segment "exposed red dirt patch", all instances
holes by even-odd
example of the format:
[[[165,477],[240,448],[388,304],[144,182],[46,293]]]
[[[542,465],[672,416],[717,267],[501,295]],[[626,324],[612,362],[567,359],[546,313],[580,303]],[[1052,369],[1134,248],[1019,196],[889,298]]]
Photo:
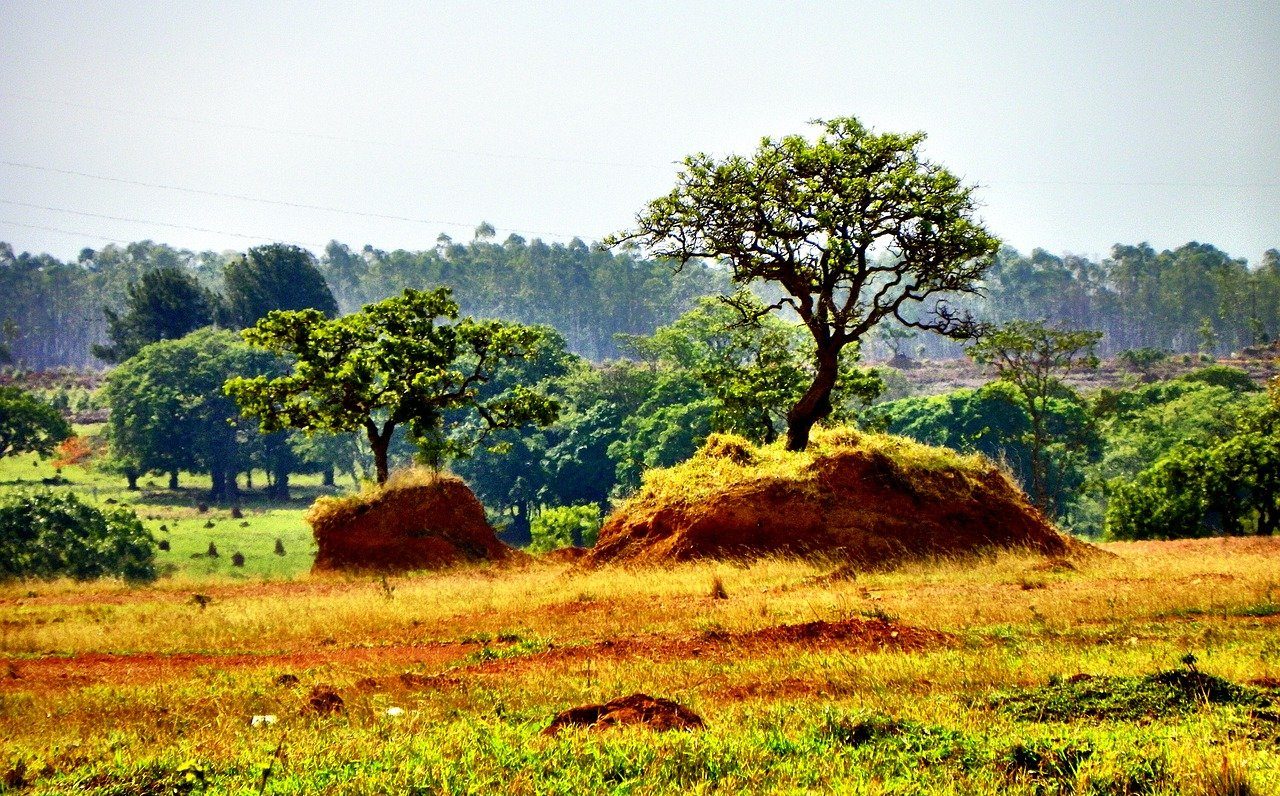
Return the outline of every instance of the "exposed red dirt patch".
[[[319,501],[307,517],[319,546],[312,571],[343,570],[394,572],[443,568],[467,562],[507,561],[524,556],[501,542],[486,520],[483,505],[461,479],[440,475],[421,482],[392,484],[365,499]]]
[[[711,474],[739,472],[741,477],[727,479],[699,497],[687,498],[675,489],[644,489],[607,519],[586,562],[596,565],[617,562],[648,564],[697,559],[738,559],[781,555],[825,558],[852,562],[865,567],[881,567],[912,559],[964,556],[991,549],[1024,549],[1059,558],[1073,552],[1067,541],[994,465],[982,471],[970,467],[905,464],[879,450],[842,444],[824,448],[790,477],[754,477],[752,467],[714,469],[708,458],[720,455],[710,444],[688,466],[686,477],[697,477],[699,465]]]
[[[136,686],[191,676],[202,668],[222,671],[285,668],[295,671],[321,667],[347,667],[381,665],[440,667],[457,662],[475,649],[477,645],[435,644],[426,645],[343,648],[333,647],[294,652],[258,654],[215,654],[193,653],[164,654],[148,653],[115,655],[100,653],[5,660],[3,668],[9,675],[0,678],[0,691],[24,691],[55,692],[96,685],[123,685]],[[294,683],[276,681],[283,686],[296,684],[296,674]]]
[[[951,634],[882,620],[852,619],[834,622],[819,621],[794,625],[783,625],[745,632],[712,632],[690,637],[640,636],[606,640],[592,644],[558,647],[524,656],[487,661],[475,664],[469,670],[487,674],[502,673],[561,662],[605,658],[617,660],[639,659],[657,661],[717,656],[730,657],[744,653],[772,652],[783,646],[796,646],[868,653],[882,651],[920,652],[957,646],[960,640]]]
[[[557,714],[542,734],[553,736],[568,728],[577,727],[598,731],[621,726],[638,726],[654,731],[691,730],[704,728],[705,723],[697,714],[673,701],[637,693],[602,704],[582,705]]]

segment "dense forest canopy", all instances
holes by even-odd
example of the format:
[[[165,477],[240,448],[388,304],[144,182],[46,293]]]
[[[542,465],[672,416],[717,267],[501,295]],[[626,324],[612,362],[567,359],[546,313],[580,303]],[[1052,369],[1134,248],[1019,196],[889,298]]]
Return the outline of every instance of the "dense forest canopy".
[[[649,334],[691,308],[701,296],[726,292],[729,276],[718,268],[692,263],[680,270],[628,251],[606,252],[578,240],[552,244],[511,236],[499,244],[481,235],[465,245],[442,236],[436,248],[424,251],[358,249],[332,242],[316,262],[344,314],[408,288],[452,287],[464,314],[555,326],[565,337],[571,350],[595,362],[623,356],[615,334]],[[1161,253],[1146,245],[1115,245],[1109,257],[1098,260],[1034,250],[1029,256],[1005,247],[984,280],[982,297],[970,298],[966,307],[986,320],[1041,319],[1060,326],[1104,331],[1098,352],[1105,356],[1140,347],[1185,352],[1221,353],[1280,338],[1280,251],[1270,250],[1253,266],[1208,244],[1190,243]],[[74,263],[42,254],[17,253],[0,241],[0,333],[14,363],[29,369],[103,366],[91,346],[107,342],[105,307],[119,312],[127,306],[128,286],[149,271],[174,266],[189,270],[207,289],[223,291],[223,270],[243,254],[188,251],[148,241],[83,250]],[[932,357],[961,355],[958,344],[929,334],[907,345]],[[883,349],[866,352],[888,356]]]

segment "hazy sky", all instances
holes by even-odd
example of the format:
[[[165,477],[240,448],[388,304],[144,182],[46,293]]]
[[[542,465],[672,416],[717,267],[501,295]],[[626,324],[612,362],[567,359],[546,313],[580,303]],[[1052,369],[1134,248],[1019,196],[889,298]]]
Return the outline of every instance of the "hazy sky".
[[[1245,3],[804,3],[720,3],[168,2],[73,3],[0,1],[0,237],[17,248],[71,257],[83,247],[148,238],[194,249],[241,249],[271,240],[298,242],[318,251],[329,239],[387,249],[431,247],[440,231],[466,241],[481,220],[528,237],[594,239],[627,226],[645,202],[672,188],[676,161],[696,150],[722,154],[751,150],[761,136],[805,131],[807,120],[853,114],[880,130],[924,130],[928,154],[979,186],[984,219],[1013,246],[1103,256],[1115,242],[1149,241],[1160,249],[1199,239],[1254,262],[1280,242],[1280,9],[1274,0]]]

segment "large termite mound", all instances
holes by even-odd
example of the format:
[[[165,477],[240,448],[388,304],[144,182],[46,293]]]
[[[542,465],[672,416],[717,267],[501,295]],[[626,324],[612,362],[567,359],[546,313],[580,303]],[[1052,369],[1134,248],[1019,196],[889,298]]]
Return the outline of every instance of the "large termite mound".
[[[413,470],[395,474],[387,483],[352,496],[319,499],[306,516],[318,546],[314,571],[353,570],[385,572],[436,569],[468,562],[503,561],[522,555],[500,541],[487,521],[482,504],[460,478],[426,471]]]
[[[699,453],[681,465],[648,473],[640,491],[608,517],[586,563],[626,562],[639,564],[698,559],[740,559],[770,556],[799,556],[848,561],[860,566],[881,567],[912,559],[963,556],[993,549],[1025,549],[1055,556],[1067,554],[1071,546],[996,465],[979,456],[968,456],[893,436],[839,429],[818,433],[807,451],[792,453],[777,445],[757,448],[741,438],[714,434]]]

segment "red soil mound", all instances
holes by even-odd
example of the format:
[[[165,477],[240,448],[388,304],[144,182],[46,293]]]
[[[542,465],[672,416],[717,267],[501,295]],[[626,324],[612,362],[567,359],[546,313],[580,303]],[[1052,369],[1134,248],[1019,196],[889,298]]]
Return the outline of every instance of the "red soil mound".
[[[542,734],[553,736],[568,727],[583,727],[595,730],[601,730],[624,725],[636,725],[656,731],[700,729],[705,726],[703,720],[693,712],[673,701],[638,693],[601,704],[592,704],[569,709],[557,715]]]
[[[338,570],[406,571],[441,568],[467,562],[510,560],[520,554],[500,541],[487,522],[482,504],[461,479],[445,476],[431,476],[412,483],[393,483],[367,496],[318,502],[308,515],[318,547],[313,571]]]
[[[727,445],[718,440],[656,487],[649,485],[607,519],[586,563],[622,562],[648,564],[677,560],[736,559],[778,555],[838,559],[867,567],[891,565],[908,559],[965,555],[992,548],[1023,548],[1058,557],[1070,553],[1069,544],[997,467],[914,444],[876,436],[874,446],[845,442],[830,444],[811,454],[787,454],[765,449],[760,454],[774,457],[755,470],[751,462],[710,461]],[[689,484],[693,495],[681,494],[680,484]],[[896,446],[906,453],[892,456]]]

